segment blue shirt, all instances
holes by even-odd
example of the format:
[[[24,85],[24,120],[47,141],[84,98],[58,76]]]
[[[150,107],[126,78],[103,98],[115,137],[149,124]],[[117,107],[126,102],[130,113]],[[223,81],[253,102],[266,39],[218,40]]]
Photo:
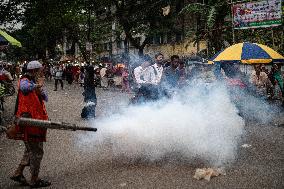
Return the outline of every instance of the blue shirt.
[[[19,87],[21,91],[25,94],[27,94],[32,91],[36,89],[36,85],[33,81],[26,79],[28,78],[24,78],[20,80],[20,85]],[[48,100],[48,96],[46,90],[42,89],[41,90],[41,95],[43,98],[43,100],[47,102]]]

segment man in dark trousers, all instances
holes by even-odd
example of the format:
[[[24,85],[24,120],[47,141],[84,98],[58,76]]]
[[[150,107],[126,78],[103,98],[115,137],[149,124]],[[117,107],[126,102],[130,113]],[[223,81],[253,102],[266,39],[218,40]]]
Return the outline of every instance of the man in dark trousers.
[[[27,66],[27,73],[23,75],[19,82],[18,96],[16,102],[15,110],[15,114],[17,118],[21,117],[25,117],[42,120],[48,120],[48,117],[44,103],[44,101],[48,100],[47,94],[43,88],[44,83],[44,79],[42,69],[42,65],[37,61],[30,61]],[[34,127],[29,125],[23,126],[16,125],[16,129],[17,133],[14,139],[19,140],[23,140],[25,145],[25,152],[21,161],[18,167],[11,178],[11,179],[24,185],[28,185],[28,183],[23,175],[24,168],[27,166],[30,166],[31,179],[29,184],[31,188],[47,187],[52,184],[39,178],[39,172],[42,158],[44,153],[43,150],[43,144],[46,140],[46,134],[47,130],[44,128],[40,128]]]
[[[83,109],[82,108],[81,116],[82,118],[87,119],[94,118],[95,116],[95,110],[97,101],[95,89],[94,75],[95,75],[94,67],[92,65],[88,65],[85,69],[86,69],[86,75],[84,81],[84,90],[83,94],[84,98],[84,102],[86,103]]]

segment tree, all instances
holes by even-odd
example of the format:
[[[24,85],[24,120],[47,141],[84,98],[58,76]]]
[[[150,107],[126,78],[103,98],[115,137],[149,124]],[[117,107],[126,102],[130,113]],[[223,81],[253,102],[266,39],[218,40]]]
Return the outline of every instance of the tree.
[[[24,48],[22,50],[27,52],[29,57],[45,58],[46,50],[48,50],[50,57],[53,58],[56,56],[55,48],[56,50],[56,44],[61,41],[64,35],[68,35],[68,38],[75,42],[81,42],[80,37],[85,35],[81,35],[83,26],[87,16],[82,12],[86,7],[86,1],[80,0],[45,0],[39,1],[21,0],[23,1],[16,0],[12,0],[6,5],[4,4],[7,10],[13,10],[15,14],[17,10],[16,8],[12,9],[11,6],[24,8],[24,11],[22,11],[21,16],[15,16],[18,20],[16,21],[22,21],[24,26],[20,31],[15,31],[18,35],[19,40],[23,43]],[[80,44],[81,47],[84,46]],[[15,18],[11,17],[10,19]]]
[[[135,48],[139,50],[139,54],[142,55],[144,48],[149,42],[150,37],[156,34],[166,33],[175,30],[175,19],[177,15],[173,13],[167,16],[163,16],[162,12],[162,8],[168,5],[174,6],[178,0],[174,1],[161,0],[159,1],[150,0],[132,1],[120,0],[118,1],[107,1],[101,6],[109,7],[112,9],[113,21],[117,21],[121,28],[125,34],[126,38]],[[140,40],[138,36],[144,36],[144,40]]]
[[[4,25],[12,22],[12,24],[18,23],[16,22],[21,19],[23,15],[23,11],[25,7],[25,2],[21,0],[3,0],[0,5],[0,25]]]
[[[169,5],[174,8],[176,2],[182,2],[182,0],[169,1],[167,0],[153,1],[155,0],[129,1],[124,0],[114,1],[108,0],[104,1],[80,0],[45,0],[39,1],[21,0],[25,5],[25,10],[21,19],[24,25],[22,32],[23,39],[20,39],[27,48],[31,56],[38,56],[38,58],[45,58],[45,53],[47,49],[51,57],[55,56],[56,43],[60,42],[64,35],[74,44],[78,43],[84,58],[88,59],[85,47],[85,43],[90,40],[95,43],[99,43],[115,34],[118,40],[123,30],[126,37],[125,42],[129,41],[133,46],[139,50],[139,54],[143,54],[143,49],[149,42],[150,37],[159,34],[167,33],[170,31],[175,31],[180,30],[175,25],[176,13],[172,12],[167,16],[162,16],[162,7]],[[111,27],[112,23],[117,23],[118,26],[114,32]],[[100,18],[101,12],[106,12],[106,17]],[[141,41],[140,37],[144,36]],[[18,2],[17,0],[13,2]]]
[[[231,41],[230,23],[225,22],[226,16],[230,15],[230,6],[227,1],[221,0],[204,0],[204,4],[198,3],[191,3],[185,6],[181,12],[181,14],[186,14],[190,13],[196,15],[202,23],[203,27],[199,27],[195,30],[189,32],[190,35],[195,36],[194,39],[197,42],[201,40],[206,40],[209,51],[209,56],[221,50],[224,46],[224,41]]]

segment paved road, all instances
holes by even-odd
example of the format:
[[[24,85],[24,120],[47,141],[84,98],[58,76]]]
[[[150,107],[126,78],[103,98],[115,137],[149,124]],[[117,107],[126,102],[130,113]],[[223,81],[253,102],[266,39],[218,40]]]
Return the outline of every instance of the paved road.
[[[226,171],[227,175],[214,178],[209,182],[204,181],[198,181],[192,178],[196,169],[204,164],[202,162],[190,161],[181,161],[177,162],[167,161],[161,161],[153,163],[138,162],[128,163],[112,157],[110,148],[101,149],[99,155],[96,150],[90,151],[85,151],[84,146],[78,147],[77,140],[79,135],[85,135],[81,132],[60,131],[48,130],[48,141],[45,145],[45,153],[42,165],[41,173],[42,177],[51,181],[53,185],[49,188],[56,188],[60,189],[67,188],[146,188],[198,188],[202,189],[207,188],[225,189],[232,188],[246,188],[250,189],[255,188],[284,188],[284,181],[283,177],[284,169],[284,128],[270,125],[259,126],[258,124],[247,124],[245,129],[246,131],[241,143],[251,144],[251,148],[239,148],[237,159]],[[68,86],[62,91],[60,90],[56,92],[52,91],[52,84],[48,84],[50,101],[46,104],[50,119],[57,121],[62,121],[80,124],[89,124],[81,120],[80,116],[80,112],[83,105],[82,88],[74,85]],[[24,148],[21,141],[7,140],[4,135],[0,135],[0,188],[22,188],[8,179],[10,175],[18,163],[23,153]],[[129,95],[113,91],[105,91],[98,88],[97,93],[98,97],[97,116],[100,117],[109,113],[110,107],[114,112],[128,103]],[[6,102],[6,109],[5,116],[8,121],[12,116],[14,101],[14,97],[10,97]],[[25,173],[28,175],[28,169]]]

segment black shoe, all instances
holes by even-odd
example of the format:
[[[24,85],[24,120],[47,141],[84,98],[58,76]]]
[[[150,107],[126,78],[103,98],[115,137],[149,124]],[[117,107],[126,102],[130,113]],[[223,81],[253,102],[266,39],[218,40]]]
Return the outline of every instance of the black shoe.
[[[10,177],[10,179],[21,184],[21,185],[25,186],[29,185],[24,176],[22,175],[17,175],[19,176],[14,176]]]
[[[52,184],[48,181],[46,181],[44,180],[40,179],[38,180],[34,183],[30,185],[30,188],[36,188],[47,187],[51,185]]]
[[[57,89],[54,89],[54,91],[57,91]]]

